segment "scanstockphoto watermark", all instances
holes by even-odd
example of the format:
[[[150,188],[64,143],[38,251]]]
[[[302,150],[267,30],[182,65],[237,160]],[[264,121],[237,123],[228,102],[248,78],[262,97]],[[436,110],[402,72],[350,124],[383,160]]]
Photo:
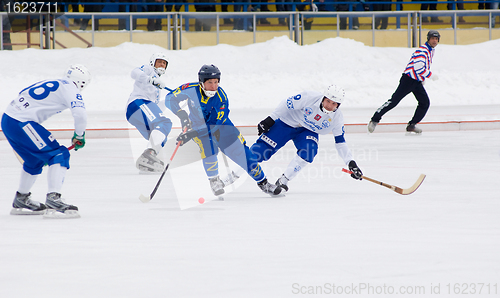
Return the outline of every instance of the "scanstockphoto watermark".
[[[346,285],[341,285],[333,283],[327,283],[320,285],[303,285],[299,283],[292,283],[292,294],[301,295],[363,295],[438,295],[442,294],[447,295],[499,295],[498,283],[438,283],[426,285],[400,285],[396,286],[384,284],[380,285],[367,283],[353,283]]]

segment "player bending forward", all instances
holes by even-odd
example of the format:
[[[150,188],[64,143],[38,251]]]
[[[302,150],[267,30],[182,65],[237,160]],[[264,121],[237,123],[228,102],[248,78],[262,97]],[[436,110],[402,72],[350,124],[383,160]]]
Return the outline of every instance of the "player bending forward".
[[[258,124],[258,132],[260,137],[250,149],[257,158],[257,162],[267,161],[281,148],[292,139],[297,149],[297,154],[275,184],[288,191],[288,182],[294,178],[304,167],[313,162],[318,150],[318,134],[326,134],[333,133],[338,153],[352,172],[352,177],[361,180],[362,173],[353,158],[344,138],[344,122],[342,113],[338,108],[344,100],[345,94],[344,90],[334,85],[330,85],[323,94],[315,91],[305,91],[281,102],[272,114]]]
[[[143,172],[162,172],[164,168],[164,162],[157,157],[161,149],[165,144],[172,127],[172,123],[170,119],[164,116],[162,110],[158,107],[160,90],[166,88],[165,84],[159,77],[165,73],[168,62],[164,53],[155,53],[151,57],[148,65],[143,65],[134,69],[130,75],[135,81],[133,90],[128,99],[127,106],[126,117],[129,123],[136,127],[143,137],[149,141],[147,147],[140,157],[136,160],[136,167]]]
[[[245,140],[229,118],[229,102],[225,91],[219,86],[221,73],[215,65],[203,65],[198,74],[199,82],[183,84],[165,97],[165,105],[180,118],[183,130],[187,128],[188,130],[176,139],[184,144],[193,138],[199,148],[203,164],[213,192],[217,196],[224,193],[224,187],[232,183],[238,176],[220,180],[218,172],[218,160],[217,156],[219,149],[248,173],[257,183],[263,192],[272,196],[281,194],[281,188],[269,183],[259,164],[251,161],[255,159],[246,144]],[[189,114],[180,107],[179,102],[188,100]]]
[[[60,145],[50,132],[40,124],[48,118],[66,109],[70,109],[73,116],[75,129],[72,141],[76,150],[83,148],[85,144],[85,133],[87,122],[87,116],[83,99],[80,93],[91,81],[91,75],[85,66],[75,64],[69,68],[62,79],[40,81],[22,90],[17,98],[13,100],[7,108],[2,118],[1,127],[9,143],[24,162],[19,186],[13,202],[12,215],[37,214],[45,214],[47,208],[61,217],[79,217],[78,210],[76,206],[65,203],[61,197],[61,191],[66,171],[70,168],[69,162],[70,158],[69,150],[64,146]],[[45,164],[48,164],[48,191],[45,204],[32,200],[30,191]]]

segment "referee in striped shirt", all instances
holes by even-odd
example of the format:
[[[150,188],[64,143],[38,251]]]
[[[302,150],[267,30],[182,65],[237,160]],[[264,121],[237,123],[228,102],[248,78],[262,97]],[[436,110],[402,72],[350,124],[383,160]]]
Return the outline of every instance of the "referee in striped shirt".
[[[396,107],[403,98],[410,93],[413,93],[417,100],[418,104],[413,117],[409,122],[406,128],[407,132],[420,134],[422,130],[416,126],[424,117],[430,106],[430,101],[426,91],[422,83],[428,78],[437,79],[437,76],[432,74],[430,70],[435,48],[438,44],[440,39],[440,35],[438,31],[434,30],[430,30],[427,35],[427,42],[419,47],[413,54],[401,77],[399,85],[391,98],[382,105],[373,115],[368,125],[368,132],[372,133],[384,114]]]

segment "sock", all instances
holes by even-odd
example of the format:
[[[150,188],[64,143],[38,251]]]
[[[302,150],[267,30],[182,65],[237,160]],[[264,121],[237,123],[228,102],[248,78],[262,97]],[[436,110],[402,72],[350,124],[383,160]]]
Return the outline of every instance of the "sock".
[[[61,191],[67,169],[66,167],[63,167],[59,164],[54,164],[50,166],[49,165],[47,181],[48,179],[48,193],[54,192],[59,193],[61,193]]]
[[[20,181],[18,192],[22,194],[26,194],[29,193],[36,180],[38,176],[39,175],[32,175],[23,170],[22,169]]]
[[[285,177],[290,181],[297,175],[299,171],[301,171],[304,167],[308,165],[309,163],[297,155],[296,155],[290,163],[287,168],[284,172]]]

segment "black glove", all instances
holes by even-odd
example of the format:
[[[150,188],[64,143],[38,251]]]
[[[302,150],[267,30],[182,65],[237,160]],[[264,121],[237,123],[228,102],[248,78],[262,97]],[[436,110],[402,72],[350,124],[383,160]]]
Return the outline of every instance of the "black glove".
[[[275,122],[269,115],[267,118],[262,121],[258,124],[258,133],[259,137],[262,133],[265,133],[269,131],[271,127],[275,124]]]
[[[197,136],[198,136],[198,132],[192,129],[185,132],[186,133],[182,133],[176,138],[177,142],[181,142],[181,146],[183,145],[193,138]]]
[[[352,172],[351,177],[358,180],[362,180],[362,176],[363,174],[361,170],[359,168],[354,160],[351,160],[348,165],[350,171]]]
[[[186,127],[187,127],[188,130],[192,128],[191,123],[188,116],[187,112],[181,109],[181,110],[178,111],[176,115],[179,117],[182,127],[183,132]]]

